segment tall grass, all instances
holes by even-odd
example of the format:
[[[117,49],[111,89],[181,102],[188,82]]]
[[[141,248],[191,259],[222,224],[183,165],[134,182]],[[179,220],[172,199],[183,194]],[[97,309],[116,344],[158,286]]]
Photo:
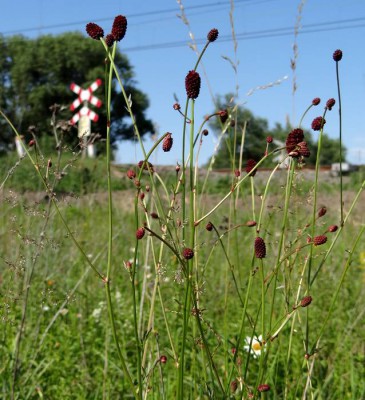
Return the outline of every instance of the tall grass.
[[[1,314],[4,328],[0,344],[1,355],[2,397],[14,399],[50,398],[226,399],[276,398],[359,399],[365,395],[363,346],[364,328],[363,294],[364,264],[361,242],[365,228],[360,200],[365,183],[362,179],[354,190],[343,192],[343,183],[329,196],[322,190],[320,165],[323,122],[313,126],[320,132],[315,177],[310,178],[300,169],[309,150],[298,126],[289,133],[285,148],[274,148],[269,139],[262,146],[262,159],[254,161],[242,159],[246,126],[237,127],[234,107],[222,124],[221,143],[229,133],[240,152],[231,152],[231,172],[218,194],[212,196],[211,174],[215,164],[213,157],[205,178],[201,179],[200,147],[204,145],[204,129],[210,118],[222,118],[222,109],[199,123],[195,117],[201,82],[199,67],[206,51],[212,51],[219,32],[211,30],[196,63],[184,78],[187,92],[185,107],[175,106],[183,115],[181,160],[172,177],[162,173],[148,161],[159,146],[170,151],[174,134],[166,133],[149,149],[144,148],[133,113],[133,98],[129,98],[114,62],[116,44],[106,43],[95,24],[88,24],[88,33],[105,47],[107,60],[106,75],[107,110],[109,117],[111,78],[116,75],[144,157],[126,172],[129,194],[113,192],[109,126],[108,122],[105,163],[107,199],[61,197],[57,190],[63,157],[60,145],[56,166],[50,166],[36,138],[32,148],[23,143],[28,159],[47,197],[36,203],[7,190],[18,167],[3,177],[2,223]],[[284,153],[284,163],[275,165],[265,179],[260,178],[260,166],[279,152]],[[126,19],[118,15],[112,28],[121,40],[126,30]],[[0,112],[20,139],[19,133],[4,114]],[[333,198],[338,195],[341,200],[336,208]],[[323,117],[333,118],[326,107]]]

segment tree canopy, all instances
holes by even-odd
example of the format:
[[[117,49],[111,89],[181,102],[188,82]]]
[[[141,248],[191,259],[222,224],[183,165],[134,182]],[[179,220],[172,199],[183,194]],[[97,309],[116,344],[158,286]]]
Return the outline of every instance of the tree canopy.
[[[231,167],[233,158],[237,161],[241,145],[242,130],[246,123],[246,129],[244,138],[243,155],[244,162],[250,159],[258,161],[263,157],[266,147],[266,139],[269,135],[273,138],[275,147],[281,144],[285,146],[286,139],[290,131],[294,128],[288,124],[284,127],[280,123],[276,123],[274,128],[270,128],[267,119],[255,115],[249,110],[242,106],[232,107],[227,106],[232,96],[228,95],[218,99],[218,110],[227,110],[232,122],[231,126],[226,131],[222,139],[217,153],[215,156],[215,168],[227,168]],[[339,161],[339,140],[330,138],[325,132],[322,137],[322,145],[324,150],[321,154],[321,164],[326,165]],[[314,165],[316,160],[317,148],[317,142],[312,134],[309,130],[304,130],[304,136],[310,150],[310,156],[304,160],[307,165]],[[215,120],[211,120],[210,126],[217,135],[221,133],[223,127],[222,118],[218,117]],[[346,155],[346,149],[343,147],[343,154]]]
[[[72,116],[69,106],[76,97],[69,87],[72,82],[85,88],[98,78],[104,81],[105,73],[105,51],[100,43],[85,37],[80,33],[67,33],[56,36],[47,35],[34,39],[26,38],[22,36],[0,37],[0,107],[12,122],[21,134],[26,135],[29,126],[36,126],[39,135],[50,133],[50,124],[51,112],[49,108],[55,103],[65,107],[61,117],[68,121]],[[117,50],[115,62],[124,80],[126,91],[131,96],[135,117],[138,123],[139,131],[142,136],[148,133],[153,133],[154,129],[152,121],[146,118],[145,112],[149,104],[147,96],[136,87],[133,69],[125,55]],[[134,134],[121,94],[117,89],[116,80],[113,81],[111,110],[112,122],[111,129],[112,141],[120,139],[132,139]],[[95,110],[99,115],[99,121],[92,124],[92,131],[104,137],[106,128],[105,94],[104,85],[94,93],[104,103],[100,109]],[[0,120],[0,148],[7,149],[14,141],[14,135],[5,121]],[[76,129],[73,136],[77,139]]]

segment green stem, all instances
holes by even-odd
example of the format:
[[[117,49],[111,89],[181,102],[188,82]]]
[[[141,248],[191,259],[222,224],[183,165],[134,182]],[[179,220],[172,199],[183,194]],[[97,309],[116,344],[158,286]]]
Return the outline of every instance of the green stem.
[[[195,222],[195,226],[196,226],[202,222],[202,221],[208,217],[222,205],[238,188],[250,175],[247,174],[237,182],[235,186],[230,190],[230,192],[225,195],[211,210],[200,218]],[[251,172],[255,171],[267,158],[277,152],[282,150],[282,148],[278,148],[263,157],[255,166],[252,170]]]
[[[336,60],[336,77],[338,93],[339,113],[339,147],[340,174],[340,207],[341,213],[340,222],[341,226],[342,226],[344,222],[343,203],[343,187],[342,166],[342,161],[343,157],[342,152],[342,121],[341,100],[340,84],[339,75],[338,63]]]
[[[315,233],[315,227],[317,207],[318,187],[319,177],[320,159],[322,143],[323,129],[323,124],[318,137],[317,152],[315,170],[314,193],[313,204],[312,221],[312,225],[311,234],[313,239]],[[311,279],[311,275],[313,256],[313,245],[310,247],[308,259],[309,259],[308,263],[307,278],[307,288],[308,292],[310,291]],[[309,315],[310,311],[308,306],[306,312],[306,321],[305,344],[305,349],[308,354],[309,348],[309,333],[310,329],[309,324]],[[326,109],[323,116],[324,119],[326,113]]]
[[[324,321],[317,338],[314,343],[318,343],[322,336],[326,326],[331,316],[334,309],[335,303],[338,297],[338,295],[343,283],[347,272],[351,264],[353,255],[356,248],[365,230],[365,225],[363,225],[358,235],[357,236],[350,252],[350,255],[347,261],[336,290],[334,295],[327,315]],[[311,350],[310,354],[313,354],[315,350],[315,345],[314,345]]]
[[[111,163],[111,137],[110,139],[111,96],[113,69],[112,64],[110,67],[108,76],[107,97],[107,123],[106,154],[107,181],[108,185],[108,240],[106,286],[105,284],[109,318],[112,328],[114,341],[117,347],[118,354],[121,361],[124,372],[128,370],[120,348],[119,340],[116,329],[115,318],[111,296],[110,284],[110,280],[112,264],[112,250],[113,228],[113,211],[112,196],[111,173],[110,165]],[[130,384],[132,385],[134,393],[140,399],[142,399],[142,388],[141,365],[141,354],[139,342],[138,330],[136,331],[137,324],[135,295],[133,298],[135,336],[137,343],[137,363],[138,385],[138,393],[136,393],[134,385],[128,371]],[[111,58],[114,60],[116,49],[116,42],[113,47]],[[133,289],[133,295],[135,292],[134,287]]]

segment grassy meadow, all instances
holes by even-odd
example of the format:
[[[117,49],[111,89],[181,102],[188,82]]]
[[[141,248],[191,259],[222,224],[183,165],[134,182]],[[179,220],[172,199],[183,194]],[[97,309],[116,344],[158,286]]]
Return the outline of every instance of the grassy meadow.
[[[93,160],[82,158],[82,142],[78,154],[61,140],[57,145],[57,154],[45,154],[37,137],[23,144],[25,157],[4,156],[1,160],[0,291],[0,398],[5,399],[285,399],[365,399],[364,295],[365,272],[364,221],[364,171],[360,170],[347,177],[332,177],[320,168],[324,117],[333,118],[334,99],[312,123],[312,129],[318,131],[318,150],[314,170],[304,168],[309,152],[300,124],[289,132],[284,146],[278,147],[270,136],[262,143],[261,160],[243,159],[245,127],[235,124],[235,105],[229,110],[220,110],[201,121],[195,121],[195,103],[199,102],[200,79],[199,63],[208,47],[218,38],[218,30],[212,29],[193,69],[185,77],[186,103],[173,105],[183,115],[181,132],[183,143],[179,164],[169,167],[149,164],[150,156],[158,151],[170,151],[174,140],[168,132],[158,138],[151,149],[145,149],[133,111],[133,103],[114,64],[115,40],[121,40],[126,32],[126,17],[116,16],[111,35],[104,38],[102,29],[92,22],[86,26],[87,34],[106,49],[106,72],[107,114],[110,118],[111,76],[117,78],[135,135],[144,156],[132,166],[113,165],[109,123],[106,128],[105,155]],[[220,118],[221,128],[218,139],[224,146],[232,139],[230,167],[224,174],[214,170],[214,156],[208,166],[200,168],[199,155],[209,118]],[[343,55],[338,49],[332,56],[337,66]],[[0,110],[20,141],[20,134]],[[282,154],[282,164],[272,161],[278,153]],[[315,99],[304,114],[319,102]]]
[[[73,399],[128,398],[129,389],[118,361],[110,327],[103,283],[95,277],[69,236],[44,191],[15,191],[19,166],[2,191],[1,260],[1,318],[2,322],[1,353],[2,398],[9,398],[14,377],[14,360],[22,317],[25,316],[17,358],[15,397],[23,399]],[[327,243],[313,250],[313,270],[317,269],[326,255],[327,259],[311,290],[313,301],[308,310],[301,308],[270,345],[265,376],[272,389],[266,398],[300,398],[308,380],[308,366],[312,378],[310,382],[313,398],[323,399],[334,398],[361,399],[364,394],[364,311],[363,304],[365,273],[364,251],[361,245],[351,254],[354,239],[363,223],[364,207],[360,200],[353,211],[351,222],[346,224],[333,252],[328,251],[336,236],[334,232]],[[156,266],[160,242],[151,235],[139,244],[135,281],[132,291],[128,262],[134,262],[136,244],[133,183],[124,175],[119,177],[123,168],[115,168],[115,182],[126,189],[113,191],[113,214],[114,219],[111,290],[118,334],[130,371],[136,374],[136,350],[133,315],[133,290],[136,294],[138,330],[142,341],[147,398],[174,398],[176,393],[177,351],[182,329],[181,319],[184,295],[184,278],[176,256],[166,248]],[[236,360],[233,353],[241,327],[243,300],[250,284],[247,313],[255,324],[260,324],[261,284],[257,265],[252,263],[255,228],[244,225],[253,218],[249,183],[242,185],[233,209],[229,199],[211,219],[221,236],[222,244],[215,233],[199,227],[196,251],[199,257],[197,279],[202,329],[209,344],[221,379],[226,385],[240,376],[246,376],[238,385],[252,387],[257,380],[261,360],[257,357],[248,357],[245,338],[252,335],[252,328],[247,321],[243,328],[243,339]],[[306,229],[313,200],[307,182],[308,171],[295,172],[286,231],[282,269],[274,284],[268,284],[265,295],[269,304],[276,292],[275,307],[272,311],[273,326],[277,328],[298,301],[298,290],[305,294],[305,284],[301,281],[308,250]],[[85,195],[81,185],[78,192],[61,190],[56,196],[59,206],[73,233],[90,259],[102,269],[107,263],[108,212],[107,197],[103,189]],[[188,347],[185,384],[186,398],[220,398],[209,370],[197,324],[193,317],[187,336]],[[266,198],[264,210],[267,256],[264,260],[265,273],[270,280],[277,251],[285,196],[285,171],[278,171],[272,184],[274,192]],[[325,192],[319,194],[319,205],[327,207],[327,213],[316,222],[316,232],[322,233],[339,218],[336,185],[328,178],[323,181]],[[213,176],[199,209],[199,214],[205,214],[229,189],[231,184],[224,185],[230,174]],[[310,326],[310,343],[317,339],[332,305],[338,284],[347,267],[347,272],[313,358],[304,360],[306,323]],[[265,182],[258,171],[254,179],[256,208],[260,207]],[[149,191],[143,201],[149,213],[154,209],[153,194]],[[357,192],[348,190],[344,193],[346,209],[350,206]],[[175,171],[164,167],[161,177],[174,181]],[[160,234],[161,219],[151,219],[151,228]],[[64,185],[74,188],[74,177],[66,176]],[[74,167],[76,176],[83,171],[85,161]],[[102,171],[104,161],[88,161]],[[238,388],[236,395],[230,390],[231,398],[242,398]],[[166,363],[158,362],[162,354],[167,357]],[[176,227],[178,238],[184,226]],[[144,213],[140,202],[139,212]]]

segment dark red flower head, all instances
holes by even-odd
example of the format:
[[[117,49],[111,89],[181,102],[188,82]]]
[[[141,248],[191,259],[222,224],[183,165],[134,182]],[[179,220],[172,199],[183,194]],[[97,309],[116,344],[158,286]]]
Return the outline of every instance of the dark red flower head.
[[[319,102],[321,101],[320,98],[316,97],[318,98],[314,98],[312,101],[312,105],[316,106],[321,103]]]
[[[256,221],[250,220],[246,222],[246,226],[251,227],[255,226],[257,225]]]
[[[208,222],[206,226],[206,230],[208,231],[212,231],[213,229],[213,224],[210,222]]]
[[[327,237],[324,235],[321,235],[317,236],[313,238],[313,242],[314,246],[318,246],[326,243],[327,241]]]
[[[237,391],[238,386],[238,382],[236,379],[234,380],[230,383],[230,389],[231,393],[235,393],[236,389]]]
[[[291,131],[288,135],[286,141],[286,149],[288,153],[289,154],[297,150],[297,147],[300,142],[303,142],[304,137],[304,133],[302,129],[298,128],[296,128]],[[297,155],[292,155],[295,156],[299,156],[298,152]]]
[[[210,42],[214,42],[218,37],[219,33],[217,29],[214,28],[210,30],[207,36],[208,41]]]
[[[194,251],[190,248],[184,248],[182,252],[183,257],[187,260],[192,259],[194,255]]]
[[[326,108],[330,111],[335,104],[335,100],[334,98],[330,98],[326,103]]]
[[[306,307],[311,304],[312,300],[312,297],[311,296],[307,296],[303,298],[302,299],[300,303],[301,308],[302,307]]]
[[[199,96],[200,88],[201,84],[201,80],[200,76],[196,71],[192,70],[187,75],[185,79],[185,85],[186,91],[188,98],[195,99]]]
[[[160,360],[160,361],[162,364],[166,364],[167,360],[167,356],[163,355],[161,355]]]
[[[98,25],[94,23],[88,23],[86,26],[86,31],[89,36],[93,39],[98,40],[104,36],[104,32],[102,28]]]
[[[257,164],[255,160],[253,159],[249,159],[246,164],[246,174],[247,172],[250,176],[254,177],[257,171],[257,169],[256,169],[253,171],[252,171],[256,165]]]
[[[141,227],[137,229],[136,234],[136,238],[139,240],[143,238],[145,234],[145,229],[142,227]]]
[[[218,113],[221,123],[223,124],[227,121],[229,114],[228,116],[228,111],[226,110],[220,110]]]
[[[138,162],[138,167],[141,168],[142,168],[143,165],[143,169],[148,171],[148,170],[152,172],[152,173],[154,172],[154,168],[152,164],[150,162],[141,160],[141,161]]]
[[[333,57],[334,61],[338,62],[339,61],[342,59],[342,50],[339,49],[337,50],[333,53]]]
[[[336,225],[330,225],[328,228],[328,232],[331,232],[332,233],[337,231],[338,230],[338,226]]]
[[[167,133],[167,134],[163,140],[162,147],[164,152],[168,152],[170,151],[173,144],[172,134],[171,133]]]
[[[320,131],[323,127],[326,122],[326,121],[323,117],[319,116],[313,120],[311,125],[312,129],[316,131]]]
[[[266,142],[270,144],[271,143],[273,142],[273,137],[272,136],[268,136],[267,135]]]
[[[260,237],[256,237],[254,244],[255,256],[256,258],[260,258],[261,259],[266,257],[266,246],[264,240]]]
[[[308,158],[310,155],[310,151],[308,147],[307,142],[304,141],[297,144],[297,149],[298,153],[300,156]]]
[[[111,33],[116,41],[119,41],[123,39],[125,35],[127,28],[127,21],[126,17],[122,15],[119,15],[115,17],[112,27],[112,29]]]
[[[270,390],[270,386],[267,384],[260,384],[258,387],[258,391],[261,392],[266,392]]]
[[[327,212],[327,208],[324,206],[320,208],[318,212],[318,218],[320,218],[324,216]]]
[[[174,103],[173,107],[175,111],[176,109],[177,111],[181,109],[181,107],[179,103]]]
[[[127,176],[129,179],[133,179],[137,176],[136,175],[135,171],[130,169],[130,170],[127,171]]]
[[[112,34],[108,34],[107,36],[106,34],[105,41],[106,45],[109,47],[111,47],[113,44],[115,40],[113,35]]]
[[[207,136],[208,136],[209,132],[207,129],[205,129],[202,131],[202,135]]]

